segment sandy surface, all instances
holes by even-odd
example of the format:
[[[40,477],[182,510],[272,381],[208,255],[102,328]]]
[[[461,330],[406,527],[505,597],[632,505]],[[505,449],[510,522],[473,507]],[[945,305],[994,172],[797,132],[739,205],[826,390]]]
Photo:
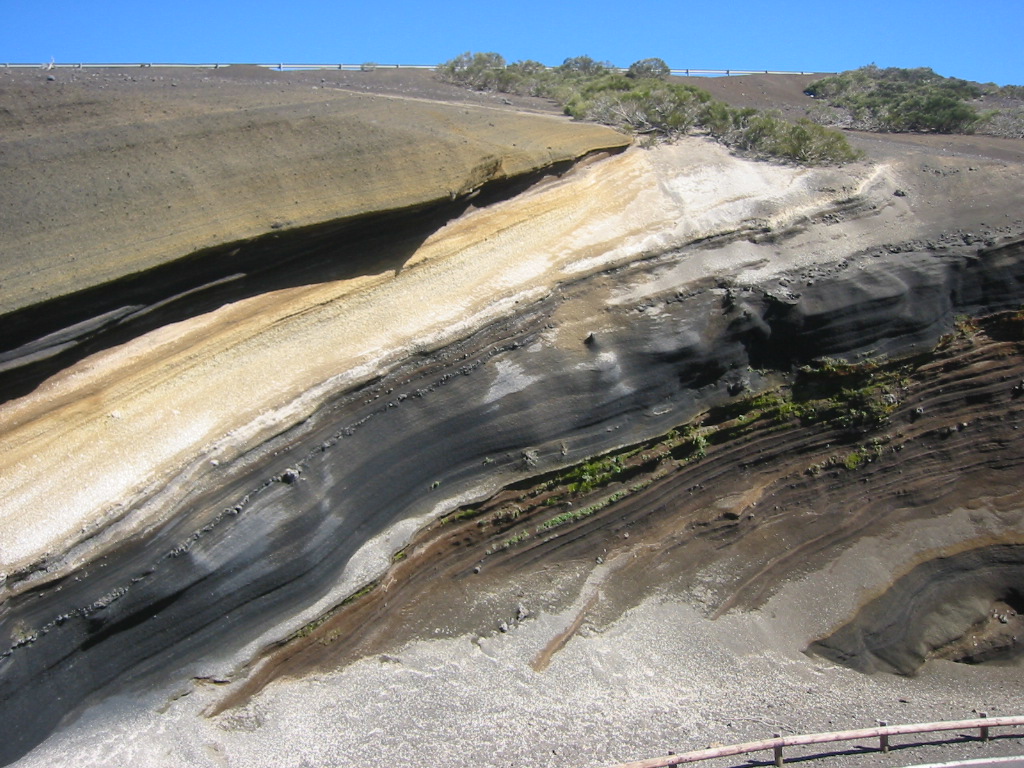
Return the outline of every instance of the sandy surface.
[[[486,179],[508,176],[605,146],[621,146],[626,139],[605,127],[570,122],[546,99],[469,91],[439,82],[430,71],[322,72],[280,72],[238,65],[218,70],[115,70],[0,70],[0,224],[6,234],[0,252],[0,312],[10,311],[179,258],[188,253],[282,229],[435,200],[473,187]],[[683,78],[733,105],[780,109],[790,118],[802,116],[814,101],[801,92],[814,76],[761,75],[723,78]],[[881,141],[943,153],[1021,160],[1020,142],[981,136],[887,136]],[[878,136],[857,140],[870,146]]]
[[[890,675],[866,676],[803,654],[797,641],[838,614],[851,596],[821,593],[834,580],[811,575],[789,585],[759,611],[730,613],[712,622],[700,611],[696,592],[681,600],[668,596],[650,599],[610,625],[601,625],[592,606],[616,571],[614,559],[586,574],[580,565],[526,574],[520,583],[477,597],[493,607],[493,623],[476,634],[414,641],[364,659],[339,671],[277,682],[246,706],[206,720],[199,712],[219,696],[218,686],[192,682],[109,700],[48,741],[17,765],[276,766],[386,766],[417,763],[451,766],[593,766],[786,734],[868,727],[883,718],[892,724],[972,717],[976,709],[995,715],[1017,714],[1024,697],[1024,677],[1008,678],[1005,670],[934,662],[913,680]],[[862,767],[1019,753],[1024,744],[1019,737],[982,746],[972,742],[895,752],[887,758],[846,745],[852,754],[827,764]],[[573,624],[581,625],[541,672],[533,664],[555,638]],[[875,548],[881,541],[867,538],[837,566],[850,567],[866,555],[880,560]],[[576,596],[567,609],[551,612],[545,602],[562,589]],[[793,749],[789,757],[817,753],[814,749]],[[719,766],[747,764],[738,758],[714,763]],[[897,546],[898,536],[886,535],[883,546]],[[516,622],[519,605],[531,615]],[[502,620],[511,624],[508,633],[496,629]],[[750,755],[751,760],[769,760],[771,755]]]

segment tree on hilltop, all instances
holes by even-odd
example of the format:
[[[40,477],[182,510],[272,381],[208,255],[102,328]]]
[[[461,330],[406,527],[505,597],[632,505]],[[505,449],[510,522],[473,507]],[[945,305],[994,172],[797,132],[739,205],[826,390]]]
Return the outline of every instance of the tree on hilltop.
[[[664,79],[670,75],[670,69],[666,63],[661,58],[647,58],[632,63],[626,73],[626,77],[637,79],[645,78]]]
[[[590,57],[585,55],[565,59],[559,69],[566,72],[572,72],[584,75],[597,75],[602,74],[613,67],[609,62],[598,62]]]
[[[439,66],[437,71],[441,78],[450,82],[462,84],[478,90],[485,90],[494,87],[498,78],[497,74],[505,69],[506,61],[500,54],[492,52],[465,52]]]

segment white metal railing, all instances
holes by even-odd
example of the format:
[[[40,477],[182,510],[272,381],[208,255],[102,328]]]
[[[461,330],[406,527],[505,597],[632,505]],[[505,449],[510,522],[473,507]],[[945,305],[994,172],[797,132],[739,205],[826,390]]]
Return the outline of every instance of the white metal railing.
[[[1024,726],[1024,716],[986,717],[985,713],[979,713],[980,718],[958,721],[948,721],[891,726],[881,720],[878,727],[855,730],[788,736],[775,735],[769,739],[701,750],[614,765],[608,768],[667,768],[710,759],[769,750],[773,751],[775,766],[782,766],[784,761],[783,754],[784,747],[872,739],[877,739],[880,751],[889,752],[891,736],[955,730],[978,730],[980,740],[989,741],[991,728],[1005,726]]]
[[[23,68],[46,69],[71,68],[75,69],[92,68],[180,68],[213,69],[232,66],[224,62],[212,63],[161,63],[157,62],[131,63],[62,63],[50,62],[45,64],[11,63],[0,64],[0,68]],[[283,71],[320,70],[334,70],[353,71],[379,69],[418,69],[434,70],[438,65],[381,64],[373,63],[351,64],[316,64],[286,63],[282,62],[270,64],[263,63],[254,65],[267,69]],[[758,70],[738,69],[710,69],[672,68],[671,74],[679,76],[736,76],[758,74],[792,75],[831,74],[811,71]]]
[[[27,68],[48,70],[62,68],[82,69],[87,68],[175,68],[216,69],[233,66],[227,62],[205,63],[167,63],[155,62],[137,63],[117,62],[107,63],[102,62],[84,63],[61,63],[52,62],[41,64],[11,63],[0,64],[0,68]],[[298,64],[279,63],[275,64],[257,64],[253,66],[276,70],[354,70],[378,68],[383,69],[436,69],[435,65],[396,65],[364,64]]]
[[[759,74],[788,75],[835,74],[828,72],[804,71],[764,70],[739,70],[735,69],[729,70],[693,69],[670,69],[671,75],[684,76],[737,76]]]

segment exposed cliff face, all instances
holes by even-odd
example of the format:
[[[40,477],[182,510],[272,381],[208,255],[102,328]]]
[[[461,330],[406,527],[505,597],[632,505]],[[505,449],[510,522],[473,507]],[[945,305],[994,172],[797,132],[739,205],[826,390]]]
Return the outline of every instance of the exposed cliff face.
[[[917,671],[927,658],[969,636],[970,642],[952,653],[951,657],[971,663],[1014,658],[1024,652],[1019,636],[1020,586],[1024,581],[1020,543],[981,547],[928,560],[897,581],[881,596],[864,607],[850,624],[844,626],[828,638],[814,643],[812,650],[866,672],[885,670],[909,674]]]
[[[4,132],[0,174],[0,264],[2,343],[0,350],[0,395],[6,399],[31,391],[40,381],[85,356],[137,334],[252,294],[400,265],[424,237],[464,209],[467,195],[521,183],[539,171],[556,172],[593,151],[622,149],[626,137],[597,125],[573,125],[558,116],[528,115],[473,103],[457,104],[273,82],[273,72],[250,84],[241,78],[252,68],[241,67],[242,75],[228,71],[179,73],[181,83],[136,72],[64,74],[57,84],[36,73],[0,79]],[[353,253],[351,242],[375,253]]]
[[[468,193],[490,180],[513,177],[602,148],[624,146],[624,138],[603,127],[467,104],[459,105],[270,82],[245,85],[228,71],[179,73],[180,89],[171,76],[158,78],[141,71],[65,74],[54,84],[38,73],[6,73],[0,84],[4,106],[4,144],[2,200],[4,240],[0,261],[4,290],[0,311],[6,313],[174,261],[205,249],[278,231],[385,211],[406,209]]]
[[[850,619],[864,598],[940,547],[1020,547],[1019,442],[1020,321],[1010,316],[935,347],[961,316],[1016,311],[1024,300],[1024,225],[1014,204],[1021,193],[1019,167],[983,156],[936,158],[891,151],[852,168],[807,170],[744,161],[703,140],[594,158],[566,173],[570,160],[622,145],[602,130],[549,118],[393,101],[387,107],[331,97],[307,99],[318,120],[361,120],[374,147],[290,136],[297,103],[290,98],[256,134],[283,162],[240,167],[246,183],[213,173],[205,184],[227,183],[224,221],[168,221],[161,253],[99,229],[73,207],[62,227],[22,236],[34,248],[59,253],[46,238],[94,243],[94,282],[52,280],[38,269],[41,308],[59,307],[60,336],[11,353],[11,388],[32,388],[0,409],[5,492],[0,508],[4,595],[0,695],[8,760],[33,746],[87,697],[125,679],[151,680],[185,664],[236,683],[215,708],[243,701],[276,673],[323,664],[325,643],[350,658],[423,633],[442,616],[452,635],[481,628],[493,606],[470,595],[528,580],[552,562],[575,573],[552,590],[552,611],[571,602],[596,559],[621,554],[601,609],[610,621],[660,586],[704,600],[709,616],[757,608],[796,577],[833,567],[832,588],[846,595],[779,633],[798,650]],[[827,400],[850,386],[799,377],[795,368],[824,356],[873,361],[921,355],[878,372],[832,416],[747,420],[752,395],[781,387],[796,400]],[[555,497],[552,488],[519,499],[562,468],[644,440],[657,461],[629,465],[638,492]],[[317,201],[274,235],[251,200],[228,194],[278,185]],[[901,536],[870,574],[843,572],[842,557],[883,529]],[[483,505],[489,516],[427,529],[392,571],[392,556],[432,520],[514,485]],[[189,120],[230,123],[206,151],[233,145],[240,111]],[[415,136],[375,127],[397,109],[415,113]],[[41,312],[23,297],[6,318],[29,334]],[[917,521],[948,518],[947,539],[907,535]],[[546,519],[593,504],[601,507],[546,535]],[[377,590],[339,612],[331,610],[361,586],[383,578]],[[470,201],[449,199],[506,177],[526,188],[491,186]],[[991,504],[972,529],[955,505]],[[253,660],[295,633],[303,641],[251,667]],[[1001,571],[992,599],[1006,599],[1016,570]],[[684,439],[659,437],[695,418],[697,432]],[[112,311],[122,288],[134,293],[129,307]],[[25,365],[40,349],[52,368]],[[929,577],[899,582],[916,595]],[[389,169],[370,182],[371,158]],[[351,217],[399,207],[385,218]],[[93,292],[67,298],[69,283]]]
[[[1015,479],[1022,446],[1015,438],[1024,411],[1018,383],[1024,372],[1024,323],[1017,315],[944,338],[937,349],[891,363],[807,370],[768,394],[727,394],[725,386],[709,386],[701,414],[692,422],[659,438],[642,441],[570,470],[550,473],[508,486],[487,499],[464,507],[424,530],[367,593],[269,649],[247,681],[214,707],[216,713],[244,702],[273,678],[301,675],[375,653],[389,652],[441,624],[449,634],[484,630],[495,618],[491,594],[523,575],[557,571],[594,558],[614,564],[614,582],[602,585],[601,608],[590,605],[583,613],[608,620],[650,590],[669,586],[699,599],[711,617],[758,608],[783,590],[789,603],[797,597],[788,583],[834,564],[853,545],[901,528],[899,555],[876,553],[879,562],[827,581],[830,589],[847,591],[836,605],[818,605],[813,598],[798,601],[815,616],[802,618],[790,641],[843,615],[844,605],[887,584],[887,569],[925,560],[849,626],[812,649],[869,671],[879,656],[890,670],[914,673],[932,650],[960,637],[997,602],[1019,605],[1021,494]],[[555,639],[532,660],[538,672],[560,648]],[[576,598],[580,586],[572,585],[562,596],[544,597],[555,604]],[[629,435],[636,417],[620,414],[613,422]],[[924,529],[936,521],[951,528],[941,537]],[[974,508],[968,526],[957,508],[966,503]],[[608,349],[638,344],[638,336],[621,345],[605,339]]]

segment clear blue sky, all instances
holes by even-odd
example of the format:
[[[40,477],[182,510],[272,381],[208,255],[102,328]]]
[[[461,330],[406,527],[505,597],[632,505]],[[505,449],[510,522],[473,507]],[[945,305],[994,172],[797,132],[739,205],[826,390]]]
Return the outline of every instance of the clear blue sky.
[[[586,55],[621,66],[654,55],[679,68],[839,71],[873,63],[883,66],[930,66],[941,74],[986,82],[1024,84],[1024,0],[974,1],[933,0],[836,2],[717,0],[699,3],[683,0],[560,2],[556,0],[505,0],[501,2],[450,0],[296,0],[292,2],[249,0],[0,0],[0,62],[138,62],[365,63],[435,64],[467,50],[500,52],[509,60],[529,58],[556,65],[569,56]]]

